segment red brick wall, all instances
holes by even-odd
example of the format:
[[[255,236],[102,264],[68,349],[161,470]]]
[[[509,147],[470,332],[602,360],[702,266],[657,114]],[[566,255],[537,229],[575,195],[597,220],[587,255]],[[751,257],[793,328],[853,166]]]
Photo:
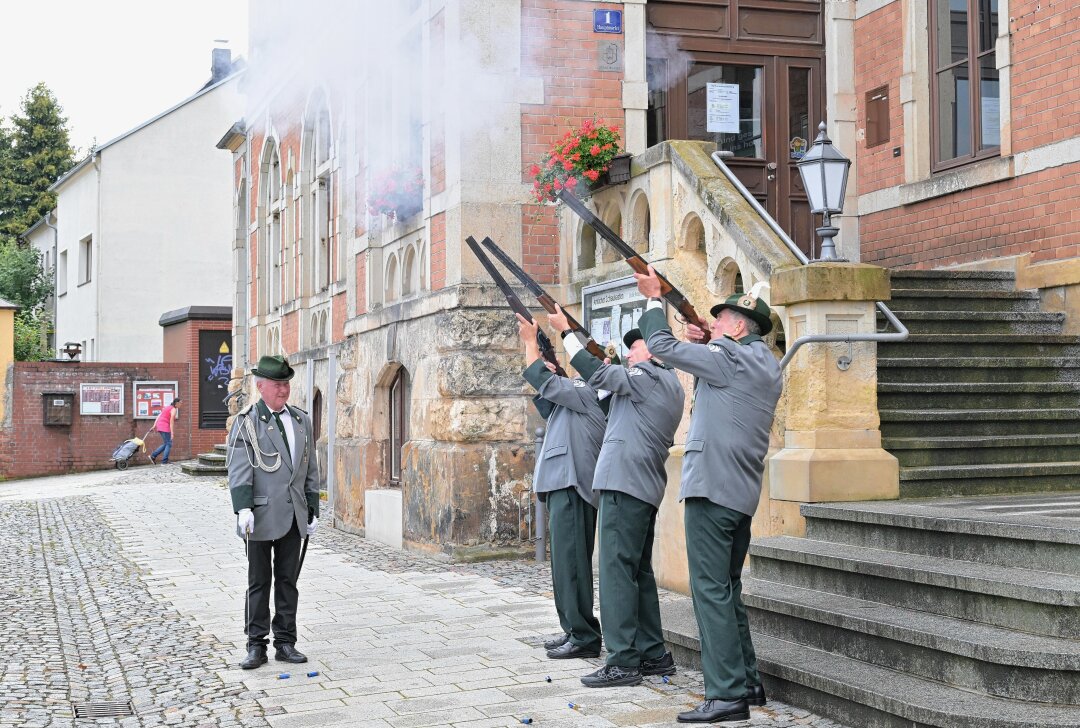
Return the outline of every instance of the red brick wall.
[[[86,363],[18,362],[13,365],[12,389],[9,400],[10,426],[0,430],[0,475],[6,478],[29,477],[114,467],[109,456],[124,441],[135,436],[142,437],[153,425],[153,420],[135,420],[132,413],[132,383],[136,381],[177,381],[185,403],[192,386],[189,364],[176,363]],[[123,416],[79,415],[79,383],[124,383],[124,412]],[[43,392],[70,392],[76,394],[72,426],[44,426],[43,421]],[[193,457],[193,425],[195,408],[180,406],[170,461]],[[160,437],[152,433],[146,442],[149,452],[160,444]],[[147,456],[140,453],[132,460],[132,464],[148,464]]]
[[[299,324],[301,312],[294,310],[281,317],[281,345],[284,352],[288,354],[292,354],[300,350],[299,331]]]
[[[525,170],[540,159],[566,131],[595,116],[623,128],[622,87],[623,73],[597,71],[599,62],[597,41],[604,39],[622,40],[622,36],[607,36],[593,32],[593,10],[622,9],[622,3],[600,3],[577,0],[522,0],[522,67],[524,75],[544,78],[544,104],[526,106],[521,118],[522,138],[523,181],[528,181]],[[559,267],[558,231],[552,210],[525,205],[522,211],[523,267],[540,282],[557,283]]]
[[[1080,256],[1080,239],[1076,234],[1080,221],[1076,190],[1080,182],[1080,162],[996,183],[974,188],[915,204],[860,217],[860,232],[864,261],[891,267],[931,268],[964,262],[1031,252],[1035,261]]]
[[[446,236],[445,213],[438,213],[430,218],[430,248],[431,290],[438,290],[446,286]]]
[[[896,2],[855,21],[855,65],[857,117],[859,128],[866,131],[865,93],[884,85],[889,86],[890,141],[868,149],[865,139],[860,139],[857,146],[858,178],[858,193],[862,194],[904,183],[904,158],[892,156],[893,147],[901,146],[903,139],[903,117],[899,94],[899,79],[902,73],[903,44],[902,3]]]
[[[1073,1],[1049,2],[1045,0],[1010,0],[1012,69],[1013,133],[1014,153],[1080,135],[1080,65],[1076,62],[1080,51],[1080,3]]]
[[[344,326],[347,315],[347,294],[343,292],[334,296],[331,301],[332,311],[332,320],[331,343],[338,343],[344,340]]]

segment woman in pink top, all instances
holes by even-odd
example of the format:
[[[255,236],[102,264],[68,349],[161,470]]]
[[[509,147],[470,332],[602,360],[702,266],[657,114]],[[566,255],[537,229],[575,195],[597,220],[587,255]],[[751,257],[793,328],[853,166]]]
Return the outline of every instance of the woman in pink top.
[[[154,428],[161,436],[164,443],[150,454],[151,461],[157,464],[157,456],[163,453],[162,464],[169,464],[169,454],[171,450],[173,429],[176,421],[180,398],[174,398],[170,404],[165,406],[157,417]]]

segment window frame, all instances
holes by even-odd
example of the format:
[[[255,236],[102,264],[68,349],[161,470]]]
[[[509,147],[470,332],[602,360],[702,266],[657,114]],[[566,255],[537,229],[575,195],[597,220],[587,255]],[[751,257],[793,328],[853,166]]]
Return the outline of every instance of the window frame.
[[[79,241],[79,266],[77,288],[90,283],[93,281],[93,236],[88,236]]]
[[[950,0],[929,0],[928,8],[930,96],[931,156],[931,172],[947,171],[1001,155],[999,128],[999,144],[982,150],[982,81],[980,60],[989,55],[994,55],[996,64],[997,44],[995,35],[990,44],[990,49],[979,51],[980,28],[984,19],[980,16],[979,9],[980,0],[966,0],[968,17],[967,30],[967,54],[963,60],[940,64],[938,57],[938,42],[940,29],[937,24],[937,10],[940,3],[948,3]],[[971,150],[968,154],[944,159],[940,159],[941,128],[938,101],[939,95],[939,73],[964,65],[968,65],[968,113],[970,121],[970,142]],[[999,74],[998,81],[999,105],[1002,85]]]
[[[410,397],[409,379],[407,370],[403,366],[398,368],[387,389],[388,442],[388,482],[391,487],[401,487],[403,480],[403,446],[409,440],[408,425],[408,409]]]

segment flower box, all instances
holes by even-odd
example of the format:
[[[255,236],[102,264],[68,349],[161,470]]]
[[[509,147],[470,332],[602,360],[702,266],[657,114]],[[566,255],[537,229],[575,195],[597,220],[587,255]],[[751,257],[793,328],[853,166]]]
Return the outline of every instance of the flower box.
[[[578,128],[569,131],[551,147],[538,164],[533,164],[528,172],[533,181],[533,197],[540,203],[557,201],[559,192],[564,188],[572,191],[585,199],[599,186],[603,186],[602,179],[606,176],[609,184],[629,180],[629,155],[623,155],[619,146],[620,136],[618,127],[596,119],[586,119]],[[610,167],[620,156],[625,156],[625,161],[620,160],[613,180]]]

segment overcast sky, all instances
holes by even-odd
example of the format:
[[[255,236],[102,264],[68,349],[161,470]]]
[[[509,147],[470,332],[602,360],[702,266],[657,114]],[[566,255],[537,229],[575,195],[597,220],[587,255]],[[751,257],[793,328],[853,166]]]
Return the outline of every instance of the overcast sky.
[[[25,91],[43,80],[56,95],[68,119],[73,144],[84,153],[93,142],[104,143],[170,107],[197,91],[210,77],[211,53],[217,39],[226,39],[234,57],[247,55],[247,0],[190,0],[168,3],[151,0],[53,0],[49,2],[2,2],[0,12],[6,31],[0,46],[0,117],[8,118],[17,111]]]

